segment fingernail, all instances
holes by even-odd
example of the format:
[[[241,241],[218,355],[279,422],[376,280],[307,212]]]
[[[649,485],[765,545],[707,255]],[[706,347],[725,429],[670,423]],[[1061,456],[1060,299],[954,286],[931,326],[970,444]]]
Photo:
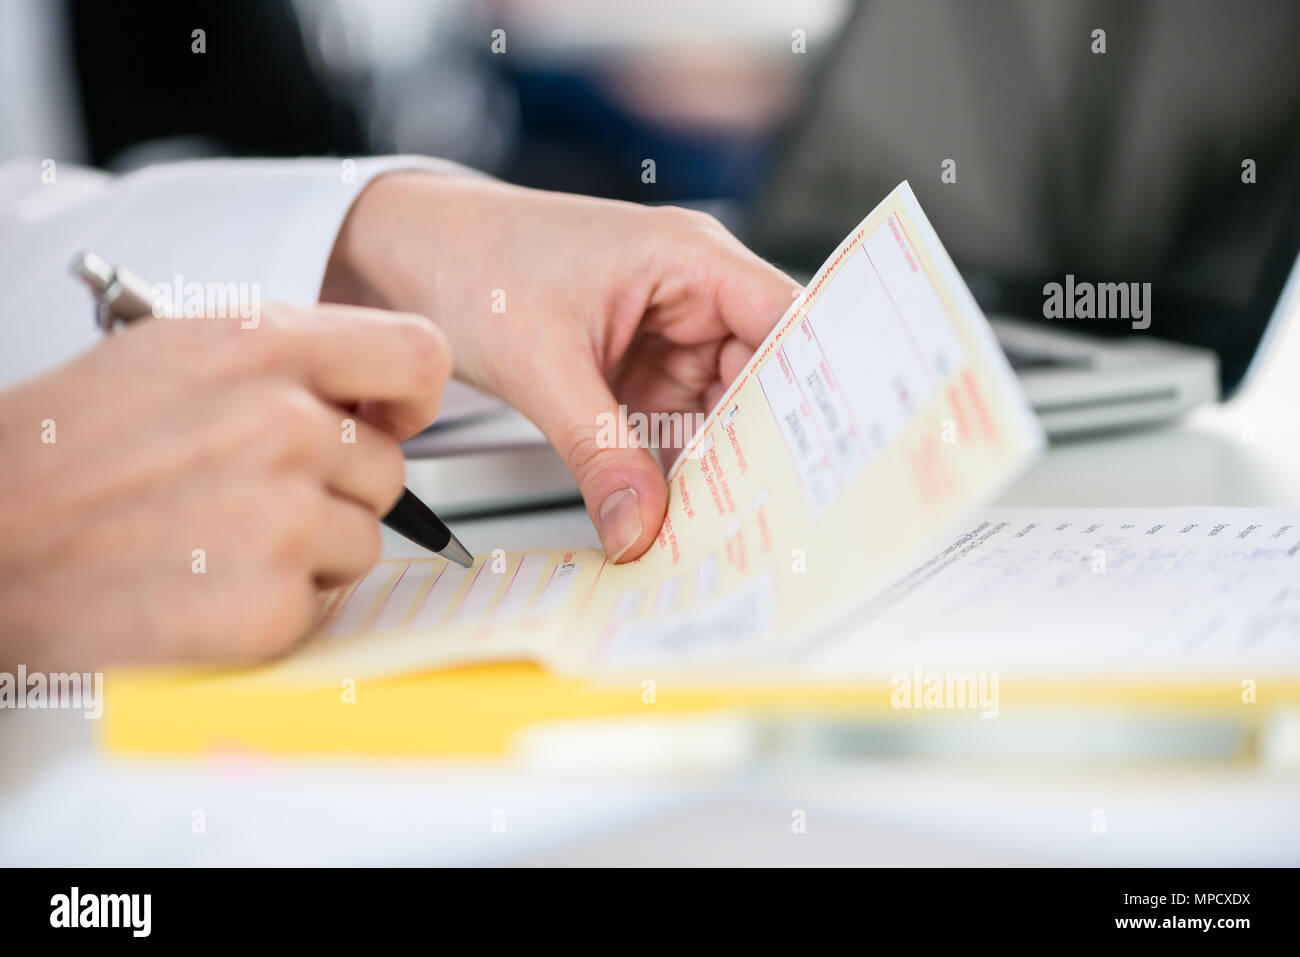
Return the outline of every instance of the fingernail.
[[[638,507],[638,499],[636,491],[630,488],[623,488],[609,494],[602,503],[598,516],[598,530],[602,544],[612,563],[616,563],[628,549],[640,539],[643,529]]]

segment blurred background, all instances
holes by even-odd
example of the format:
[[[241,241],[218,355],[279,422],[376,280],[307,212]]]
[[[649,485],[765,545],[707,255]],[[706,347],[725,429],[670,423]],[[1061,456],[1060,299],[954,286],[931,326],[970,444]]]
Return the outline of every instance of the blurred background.
[[[806,0],[792,20],[790,5],[766,0],[629,4],[584,0],[443,0],[433,3],[410,0],[203,0],[182,5],[156,0],[120,5],[70,1],[6,6],[11,45],[4,112],[25,121],[0,140],[5,155],[35,153],[122,170],[161,159],[200,155],[428,154],[454,159],[522,184],[642,200],[749,199],[782,125],[798,102],[811,69],[848,14],[849,0]],[[652,191],[641,187],[641,160],[656,156],[661,172]],[[16,85],[21,62],[41,59],[43,69],[21,71],[40,80],[38,89]],[[196,27],[206,30],[205,56],[193,55],[189,36]],[[799,29],[807,55],[792,55],[792,31]]]
[[[0,9],[0,157],[53,157],[121,171],[152,162],[196,156],[275,156],[419,153],[454,159],[519,184],[655,203],[688,203],[709,209],[761,253],[797,275],[809,275],[852,225],[898,182],[907,178],[987,313],[1033,317],[1042,310],[1042,285],[1065,275],[1150,279],[1161,308],[1161,335],[1218,352],[1222,391],[1230,394],[1247,370],[1300,238],[1300,58],[1294,57],[1300,7],[1288,0],[1079,0],[978,2],[878,0],[668,0],[644,5],[592,0],[197,0],[183,5],[157,0],[111,5],[84,0],[5,0]],[[1090,319],[1076,325],[1087,333],[1125,334],[1128,324]],[[1249,190],[1240,189],[1243,157],[1263,172]],[[203,30],[203,55],[194,53],[194,30]],[[1104,27],[1104,56],[1095,50],[1097,26]]]
[[[1300,229],[1300,5],[1290,0],[1059,0],[927,0],[655,0],[190,0],[112,4],[87,0],[0,0],[0,157],[48,157],[117,171],[184,157],[421,154],[450,158],[520,184],[645,202],[702,205],[795,275],[806,275],[893,186],[906,177],[987,312],[1041,313],[1041,283],[1069,272],[1154,281],[1162,335],[1214,349],[1227,394],[1249,366],[1289,271]],[[263,761],[238,752],[203,761],[112,761],[89,748],[90,727],[76,715],[5,715],[14,730],[0,741],[0,863],[669,862],[959,864],[1295,863],[1300,857],[1300,715],[1245,727],[1236,717],[1132,718],[1118,707],[1099,715],[1064,714],[931,735],[925,728],[760,727],[730,715],[666,734],[525,743],[516,770],[409,761]],[[1012,493],[1012,504],[1296,504],[1300,440],[1295,421],[1300,338],[1293,334],[1274,360],[1281,373],[1244,402],[1205,408],[1182,429],[1056,447],[1050,461]],[[484,535],[530,548],[567,540],[568,525],[537,523],[525,542],[506,518]],[[188,828],[196,804],[212,813],[221,841],[195,841]],[[481,825],[496,807],[510,808],[514,842],[499,841]],[[791,810],[812,809],[807,841],[790,842]],[[1259,164],[1258,189],[1238,190],[1243,156]],[[1099,22],[1107,26],[1106,57],[1093,56],[1088,36]],[[942,162],[956,157],[955,181],[941,181]],[[1127,332],[1092,320],[1088,332]]]

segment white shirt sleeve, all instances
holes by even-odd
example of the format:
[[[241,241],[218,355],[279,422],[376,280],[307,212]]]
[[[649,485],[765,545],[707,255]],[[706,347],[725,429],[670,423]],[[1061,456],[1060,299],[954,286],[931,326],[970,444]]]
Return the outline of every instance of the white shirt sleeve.
[[[467,174],[462,166],[422,157],[400,156],[367,159],[206,160],[151,167],[116,178],[91,169],[18,161],[0,164],[0,388],[50,369],[93,345],[99,337],[88,290],[68,270],[77,253],[90,250],[152,283],[182,288],[191,283],[256,288],[259,301],[316,302],[328,257],[347,210],[366,184],[383,173],[406,168]]]

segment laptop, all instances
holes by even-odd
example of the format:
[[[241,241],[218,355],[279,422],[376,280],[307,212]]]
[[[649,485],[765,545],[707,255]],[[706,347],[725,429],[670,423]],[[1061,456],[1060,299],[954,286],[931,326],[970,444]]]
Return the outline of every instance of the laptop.
[[[752,246],[796,276],[810,276],[853,225],[898,183],[906,178],[992,323],[1049,435],[1064,436],[1167,422],[1200,403],[1232,395],[1251,372],[1285,309],[1286,291],[1300,284],[1300,55],[1300,5],[1291,0],[1051,0],[865,0],[852,9],[834,45],[824,54],[740,234]],[[563,463],[534,427],[512,412],[495,422],[449,421],[408,444],[408,486],[452,517],[579,501],[575,485]],[[1080,307],[1084,289],[1092,289],[1092,309]]]
[[[1051,0],[865,0],[853,8],[834,46],[825,54],[741,237],[794,275],[809,275],[854,223],[899,181],[906,178],[986,313],[1049,435],[1059,436],[1169,421],[1200,403],[1231,395],[1245,381],[1284,308],[1300,246],[1300,5],[1291,0]]]

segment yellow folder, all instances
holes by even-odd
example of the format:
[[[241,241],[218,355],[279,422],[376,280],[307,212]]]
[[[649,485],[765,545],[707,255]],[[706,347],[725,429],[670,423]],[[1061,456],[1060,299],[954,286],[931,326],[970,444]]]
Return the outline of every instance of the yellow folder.
[[[876,722],[920,720],[980,721],[975,711],[913,711],[894,708],[890,683],[843,685],[741,685],[710,688],[659,684],[650,694],[644,685],[602,686],[584,680],[553,677],[536,665],[510,663],[474,666],[325,687],[318,685],[295,687],[256,680],[255,674],[232,672],[202,676],[154,672],[113,673],[106,677],[105,712],[101,727],[105,746],[118,753],[200,754],[236,750],[281,754],[421,755],[492,757],[508,755],[519,732],[549,722],[585,719],[676,717],[738,710],[771,717],[818,717]],[[1019,680],[1003,675],[998,704],[1002,715],[1068,710],[1180,715],[1212,715],[1254,726],[1278,705],[1300,706],[1300,679],[1258,683],[1256,703],[1245,703],[1238,680],[1080,682]]]

